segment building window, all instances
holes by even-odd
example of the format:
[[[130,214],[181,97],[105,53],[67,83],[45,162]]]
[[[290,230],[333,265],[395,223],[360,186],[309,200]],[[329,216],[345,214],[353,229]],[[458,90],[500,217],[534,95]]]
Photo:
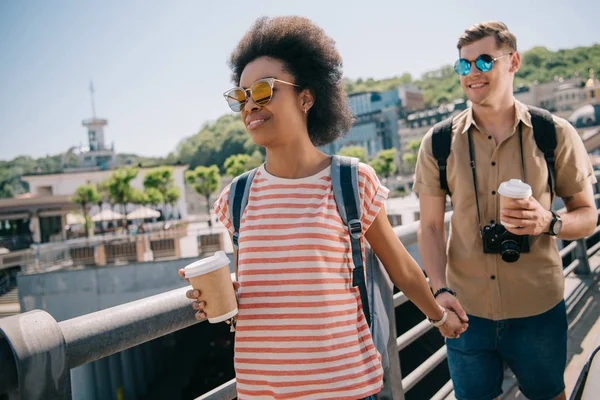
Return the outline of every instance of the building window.
[[[38,186],[37,189],[37,194],[42,195],[46,195],[50,196],[54,194],[53,193],[52,186]]]

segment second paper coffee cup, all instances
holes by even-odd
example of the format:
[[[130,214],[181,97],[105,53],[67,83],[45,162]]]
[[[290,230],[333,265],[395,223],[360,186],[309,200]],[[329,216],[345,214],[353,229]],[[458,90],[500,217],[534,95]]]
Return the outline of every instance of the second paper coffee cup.
[[[199,260],[185,267],[185,276],[190,282],[193,287],[201,292],[199,300],[206,302],[204,310],[210,323],[218,323],[234,317],[238,312],[237,301],[231,278],[229,266],[230,261],[225,252],[219,250],[213,256]]]
[[[502,183],[501,183],[498,189],[498,193],[500,196],[500,209],[507,208],[511,208],[509,204],[511,199],[522,199],[530,197],[532,194],[532,190],[531,186],[524,182],[518,179],[511,179]],[[503,221],[499,221],[506,227],[517,227],[517,226]]]

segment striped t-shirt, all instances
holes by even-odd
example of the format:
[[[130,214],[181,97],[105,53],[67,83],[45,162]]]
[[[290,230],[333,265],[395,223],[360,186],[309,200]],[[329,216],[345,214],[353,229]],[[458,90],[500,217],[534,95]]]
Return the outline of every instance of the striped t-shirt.
[[[236,330],[234,363],[239,399],[358,399],[380,392],[382,385],[383,369],[362,310],[358,287],[353,287],[351,278],[353,266],[349,234],[339,215],[334,198],[329,167],[312,176],[300,179],[282,179],[269,174],[263,166],[258,169],[251,186],[248,203],[240,223],[238,279],[241,286],[238,292],[239,308]],[[370,166],[360,163],[359,168],[359,190],[361,199],[363,232],[367,230],[383,205],[388,193]],[[216,214],[229,231],[233,232],[228,206],[229,185],[215,203]]]

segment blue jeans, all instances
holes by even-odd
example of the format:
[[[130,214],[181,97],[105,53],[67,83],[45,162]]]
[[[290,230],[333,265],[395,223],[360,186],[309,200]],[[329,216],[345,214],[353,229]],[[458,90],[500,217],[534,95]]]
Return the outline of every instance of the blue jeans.
[[[565,390],[563,374],[566,366],[567,324],[565,304],[562,300],[558,305],[540,315],[496,321],[469,315],[469,328],[457,339],[447,339],[448,361],[456,398],[460,400],[490,400],[502,395],[503,370],[506,365],[512,370],[517,378],[521,392],[530,400],[552,400]]]

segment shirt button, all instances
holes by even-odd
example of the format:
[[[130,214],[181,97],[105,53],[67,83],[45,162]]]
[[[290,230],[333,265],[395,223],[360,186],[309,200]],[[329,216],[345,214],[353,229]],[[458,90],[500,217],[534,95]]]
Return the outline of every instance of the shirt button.
[[[494,195],[496,194],[496,191],[492,191],[491,194]]]
[[[495,280],[496,276],[495,278],[495,275],[492,275],[490,278],[493,280]]]
[[[497,164],[495,162],[491,162],[491,165],[494,166]]]

